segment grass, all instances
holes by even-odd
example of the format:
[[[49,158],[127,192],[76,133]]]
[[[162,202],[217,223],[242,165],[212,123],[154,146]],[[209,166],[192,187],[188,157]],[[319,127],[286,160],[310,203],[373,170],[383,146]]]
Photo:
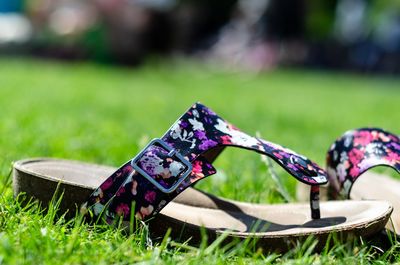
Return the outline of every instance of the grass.
[[[65,64],[24,59],[4,59],[0,60],[0,179],[0,264],[99,264],[162,263],[170,264],[279,263],[297,264],[312,263],[384,263],[390,261],[400,261],[399,250],[400,244],[393,242],[393,246],[382,255],[375,255],[374,247],[359,241],[342,245],[337,244],[331,249],[318,254],[310,253],[312,242],[305,246],[300,246],[285,254],[267,254],[245,248],[242,243],[228,248],[216,244],[209,246],[204,244],[197,248],[184,244],[170,241],[167,237],[151,246],[147,244],[145,227],[128,236],[117,228],[83,225],[79,217],[69,220],[55,217],[56,201],[46,214],[36,202],[23,206],[14,201],[9,173],[12,161],[29,157],[44,156],[74,159],[117,166],[129,159],[151,139],[162,135],[176,119],[195,101],[200,101],[243,130],[254,135],[258,133],[264,138],[291,148],[324,165],[325,154],[330,144],[347,129],[366,126],[378,126],[394,132],[400,133],[399,112],[400,80],[369,76],[293,70],[278,70],[260,75],[245,73],[233,73],[194,64],[170,63],[150,64],[138,69],[120,68],[82,63]],[[201,182],[198,187],[218,195],[234,199],[265,203],[282,202],[282,197],[259,156],[239,150],[228,150],[216,163],[219,173]],[[290,197],[294,198],[296,181],[282,171],[276,168],[289,192]]]

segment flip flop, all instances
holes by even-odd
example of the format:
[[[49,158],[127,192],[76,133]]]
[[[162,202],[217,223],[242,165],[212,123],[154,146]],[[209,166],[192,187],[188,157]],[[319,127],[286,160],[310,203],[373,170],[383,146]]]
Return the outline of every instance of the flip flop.
[[[320,190],[321,200],[336,200],[340,199],[363,200],[387,200],[393,205],[394,210],[391,216],[391,222],[388,222],[386,228],[398,234],[400,233],[400,180],[397,180],[385,174],[380,174],[369,171],[371,169],[378,166],[384,166],[392,168],[400,174],[400,140],[398,136],[379,128],[362,128],[348,131],[334,142],[330,147],[327,154],[327,164],[326,169],[329,181],[327,185],[323,185]],[[307,201],[307,186],[301,184],[297,186],[297,199],[300,201]]]
[[[292,242],[302,241],[311,234],[318,239],[318,247],[323,247],[330,233],[336,232],[344,239],[354,236],[370,236],[381,230],[385,225],[393,208],[387,201],[336,201],[319,203],[319,185],[327,183],[326,172],[308,159],[286,148],[262,139],[252,137],[240,131],[206,107],[198,103],[190,108],[167,132],[161,139],[154,140],[132,159],[117,169],[109,167],[67,160],[47,159],[32,159],[19,161],[14,164],[13,179],[14,195],[24,192],[28,196],[32,196],[45,204],[50,201],[57,186],[64,192],[61,206],[63,210],[74,210],[83,202],[82,212],[96,219],[100,218],[110,223],[121,218],[127,222],[134,217],[148,222],[153,236],[163,236],[168,228],[172,228],[171,236],[183,240],[190,238],[195,242],[200,241],[202,226],[211,240],[226,232],[227,239],[254,238],[258,246],[267,249],[286,251]],[[291,204],[261,205],[227,200],[190,188],[196,182],[215,173],[212,163],[226,146],[242,148],[269,156],[298,180],[310,186],[310,204]]]
[[[362,128],[347,132],[333,143],[328,152],[327,159],[327,171],[329,179],[328,192],[328,197],[332,199],[377,200],[387,200],[393,205],[394,210],[391,216],[393,222],[388,222],[387,228],[393,232],[400,234],[400,180],[392,178],[388,175],[375,173],[366,171],[377,166],[386,166],[392,168],[400,174],[400,137],[394,134],[378,128]]]

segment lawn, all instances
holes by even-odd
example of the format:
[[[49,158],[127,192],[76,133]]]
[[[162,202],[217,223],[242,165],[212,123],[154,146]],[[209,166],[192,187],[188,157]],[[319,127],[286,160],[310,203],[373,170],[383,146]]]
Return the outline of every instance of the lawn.
[[[215,244],[211,246],[203,245],[197,248],[168,240],[146,244],[146,232],[143,228],[128,236],[116,228],[81,224],[80,219],[66,220],[54,217],[54,211],[43,212],[37,203],[26,207],[14,202],[9,174],[12,161],[36,156],[66,158],[118,166],[135,155],[150,139],[161,136],[180,115],[195,101],[200,101],[243,130],[253,135],[258,133],[265,139],[281,144],[309,157],[324,166],[326,152],[332,141],[348,129],[367,126],[378,126],[399,134],[400,79],[361,75],[295,70],[277,70],[259,75],[229,72],[193,63],[152,63],[136,69],[81,63],[64,63],[26,59],[1,58],[0,63],[0,171],[1,175],[0,218],[0,264],[126,264],[135,262],[176,264],[255,263],[265,264],[270,262],[293,263],[346,263],[400,261],[399,244],[394,243],[392,248],[383,255],[376,255],[373,246],[362,242],[337,246],[320,254],[309,254],[310,247],[298,247],[289,253],[280,255],[248,250],[240,246],[228,248]],[[277,190],[277,185],[270,177],[267,169],[258,155],[240,150],[228,150],[216,163],[219,173],[203,181],[197,186],[215,194],[234,199],[265,203],[282,202],[283,198]],[[276,167],[294,201],[296,181]]]

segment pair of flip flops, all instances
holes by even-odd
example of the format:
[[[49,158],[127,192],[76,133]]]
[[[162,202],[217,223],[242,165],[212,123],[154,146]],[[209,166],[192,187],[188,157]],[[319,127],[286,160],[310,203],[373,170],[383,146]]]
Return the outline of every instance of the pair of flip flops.
[[[173,239],[199,241],[203,230],[211,241],[223,233],[227,239],[253,238],[258,246],[266,249],[285,250],[289,248],[292,242],[304,241],[311,234],[318,239],[318,248],[322,247],[331,233],[339,233],[341,239],[357,236],[367,237],[376,234],[384,228],[393,210],[392,203],[384,200],[352,200],[319,202],[320,185],[329,184],[333,196],[347,195],[358,176],[369,168],[381,164],[391,166],[399,171],[400,142],[398,137],[378,129],[365,129],[346,134],[344,138],[336,142],[329,151],[328,170],[324,170],[307,158],[277,144],[258,138],[253,137],[241,131],[200,103],[196,103],[187,112],[183,114],[161,138],[151,141],[140,153],[117,169],[112,167],[67,160],[42,158],[23,160],[14,163],[13,178],[14,194],[24,193],[39,200],[45,205],[51,200],[57,187],[64,192],[59,210],[73,212],[78,209],[89,218],[97,221],[102,220],[109,223],[121,220],[128,222],[135,218],[148,222],[152,236],[163,236],[170,227]],[[235,201],[217,197],[193,188],[196,182],[217,172],[212,163],[226,147],[236,147],[256,152],[270,157],[295,178],[309,187],[310,199],[308,203],[262,205]]]

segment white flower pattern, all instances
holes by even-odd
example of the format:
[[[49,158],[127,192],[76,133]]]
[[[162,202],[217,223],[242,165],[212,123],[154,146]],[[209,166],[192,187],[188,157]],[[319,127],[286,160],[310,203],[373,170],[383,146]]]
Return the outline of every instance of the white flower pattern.
[[[222,132],[231,136],[231,140],[233,144],[235,144],[248,147],[256,146],[260,145],[260,141],[255,138],[256,137],[251,137],[248,135],[238,130],[234,130],[230,129],[228,123],[227,123],[221,119],[217,119],[217,123],[218,122],[215,126],[216,129]]]
[[[327,159],[327,171],[330,183],[329,188],[329,193],[333,199],[340,197],[349,198],[349,193],[354,182],[366,171],[374,166],[383,165],[392,167],[400,173],[400,150],[395,147],[399,146],[400,140],[398,136],[379,128],[359,128],[361,129],[350,130],[346,132],[332,144],[328,152]]]
[[[324,171],[311,161],[289,149],[251,136],[238,130],[204,106],[196,104],[177,121],[163,137],[162,140],[178,151],[183,157],[191,162],[193,167],[191,174],[182,182],[178,188],[167,196],[139,174],[140,171],[135,171],[129,162],[119,169],[106,180],[103,192],[93,193],[88,202],[89,207],[93,207],[95,215],[99,214],[107,204],[106,214],[111,219],[122,214],[126,217],[131,212],[141,219],[153,216],[157,213],[174,197],[193,183],[216,172],[210,163],[201,155],[205,152],[215,147],[220,147],[231,145],[256,151],[273,157],[295,177],[311,185],[321,184],[326,182]],[[158,146],[150,146],[139,160],[138,165],[161,185],[167,189],[176,183],[176,179],[184,170],[185,165],[175,158],[176,156],[171,157],[167,155],[166,150]],[[299,163],[292,163],[290,159],[292,154],[304,160]],[[315,209],[318,208],[315,199],[313,203]],[[130,209],[134,202],[135,209]],[[316,190],[313,195],[318,195]],[[307,173],[311,171],[315,174]]]
[[[203,131],[204,131],[204,128],[203,123],[200,122],[195,119],[188,119],[188,120],[193,127],[192,128],[193,131],[198,131],[196,130]]]

